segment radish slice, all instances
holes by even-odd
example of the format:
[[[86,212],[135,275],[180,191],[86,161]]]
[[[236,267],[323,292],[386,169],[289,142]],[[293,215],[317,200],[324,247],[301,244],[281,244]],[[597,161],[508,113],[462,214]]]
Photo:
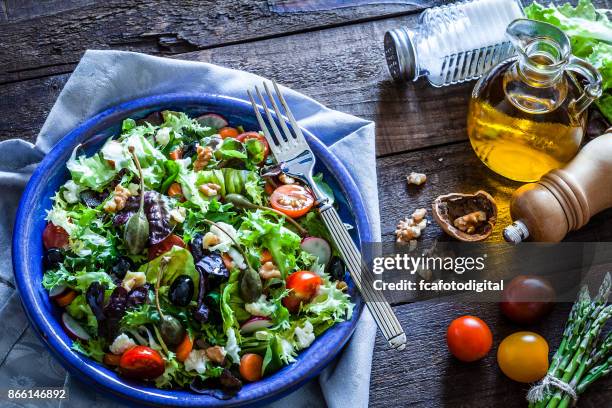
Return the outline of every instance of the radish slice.
[[[90,339],[90,336],[80,324],[72,317],[68,313],[64,312],[62,316],[61,322],[64,329],[70,338],[74,340],[81,340],[86,341]]]
[[[241,325],[240,331],[245,334],[254,332],[258,330],[267,328],[272,326],[272,322],[269,318],[257,316],[253,316]]]
[[[196,118],[200,125],[214,128],[219,129],[225,127],[229,125],[228,121],[222,116],[218,114],[212,113],[207,113]]]
[[[318,258],[318,262],[324,265],[328,263],[331,257],[331,248],[329,244],[325,239],[318,237],[305,237],[301,243],[301,249],[317,257]]]
[[[49,292],[49,297],[53,300],[61,296],[66,293],[68,289],[69,289],[67,285],[63,284],[62,285],[58,285],[52,288]]]

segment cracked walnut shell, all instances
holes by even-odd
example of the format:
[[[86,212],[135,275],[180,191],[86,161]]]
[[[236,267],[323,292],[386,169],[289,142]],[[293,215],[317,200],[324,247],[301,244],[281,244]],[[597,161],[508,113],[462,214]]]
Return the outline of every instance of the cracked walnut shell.
[[[493,230],[497,217],[497,206],[495,201],[492,196],[484,191],[479,191],[473,194],[452,193],[440,196],[435,200],[432,206],[433,217],[443,230],[449,235],[459,240],[469,242],[481,241],[489,237]]]

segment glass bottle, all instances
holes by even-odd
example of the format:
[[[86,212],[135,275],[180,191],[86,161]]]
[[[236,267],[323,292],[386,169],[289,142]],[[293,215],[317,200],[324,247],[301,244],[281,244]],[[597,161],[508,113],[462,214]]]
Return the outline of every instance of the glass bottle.
[[[520,0],[467,0],[427,9],[419,17],[417,29],[402,27],[386,32],[384,40],[385,53],[389,70],[394,79],[402,81],[416,80],[424,75],[432,85],[438,87],[470,80],[478,78],[499,62],[516,54],[505,35],[505,29],[510,22],[524,15]]]
[[[560,29],[547,23],[519,18],[508,26],[507,33],[519,55],[497,65],[477,82],[471,96],[467,125],[471,145],[479,158],[495,172],[513,180],[533,183],[550,170],[561,167],[576,155],[583,139],[588,106],[601,95],[601,76],[595,68],[585,61],[572,55],[569,39]],[[587,81],[584,87],[576,80],[575,72]]]

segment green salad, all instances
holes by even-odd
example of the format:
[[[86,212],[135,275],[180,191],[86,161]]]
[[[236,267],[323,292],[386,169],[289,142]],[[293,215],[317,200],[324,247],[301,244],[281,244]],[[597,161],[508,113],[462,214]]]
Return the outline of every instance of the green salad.
[[[42,238],[45,249],[43,284],[52,300],[62,309],[61,324],[73,341],[72,348],[118,372],[124,378],[150,382],[159,388],[181,388],[225,398],[238,392],[244,382],[254,382],[290,363],[321,334],[336,323],[350,319],[353,308],[344,278],[345,268],[332,245],[327,230],[313,206],[314,199],[308,187],[280,172],[269,154],[269,147],[261,132],[245,132],[240,126],[230,127],[224,117],[211,112],[194,119],[181,112],[159,111],[140,121],[125,119],[119,136],[108,140],[95,155],[85,156],[77,145],[66,165],[71,177],[56,193]],[[333,192],[319,174],[316,178],[322,189],[333,199]]]

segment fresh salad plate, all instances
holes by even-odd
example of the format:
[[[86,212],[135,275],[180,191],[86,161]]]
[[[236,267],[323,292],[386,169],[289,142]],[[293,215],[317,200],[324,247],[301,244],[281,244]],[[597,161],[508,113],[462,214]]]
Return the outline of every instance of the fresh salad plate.
[[[341,350],[354,330],[364,306],[313,207],[307,188],[278,175],[248,101],[216,95],[164,94],[130,101],[109,109],[88,120],[59,141],[36,169],[20,201],[13,236],[13,262],[17,287],[30,322],[52,353],[78,379],[95,386],[100,392],[139,404],[174,406],[232,406],[269,402],[289,393],[320,372]],[[364,205],[356,185],[340,161],[313,135],[302,129],[317,159],[319,179],[334,200],[357,245],[372,240]]]

